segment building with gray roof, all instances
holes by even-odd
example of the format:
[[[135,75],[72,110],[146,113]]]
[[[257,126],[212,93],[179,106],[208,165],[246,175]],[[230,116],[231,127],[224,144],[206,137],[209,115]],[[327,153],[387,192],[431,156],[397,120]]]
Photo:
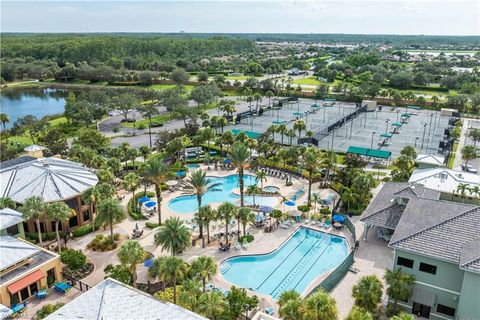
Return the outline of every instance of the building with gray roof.
[[[480,310],[478,301],[480,301],[480,207],[472,204],[440,200],[440,192],[428,189],[422,186],[394,182],[386,183],[372,202],[361,219],[366,225],[366,236],[369,229],[388,230],[388,232],[382,231],[382,238],[389,241],[389,246],[395,250],[393,269],[402,268],[403,271],[415,276],[415,282],[410,300],[398,302],[406,311],[432,319],[480,319]]]
[[[24,221],[22,213],[12,209],[8,208],[3,208],[5,209],[0,209],[0,236],[8,235],[18,237],[18,236],[25,237],[23,226],[23,221]]]
[[[0,185],[0,197],[7,197],[13,200],[20,206],[29,198],[33,196],[39,197],[47,203],[52,202],[63,201],[67,203],[75,212],[67,223],[61,226],[63,230],[77,227],[92,220],[94,207],[86,205],[81,198],[81,193],[98,183],[98,178],[94,172],[81,164],[66,160],[54,158],[21,157],[13,161],[8,161],[0,163],[0,178],[2,182]],[[42,232],[51,232],[54,228],[51,223],[42,222],[41,226]],[[26,221],[26,231],[31,232],[36,232],[36,228],[33,221]]]
[[[89,320],[107,319],[124,320],[206,320],[208,319],[174,304],[161,301],[146,293],[131,287],[111,278],[108,278],[51,314],[44,319],[47,320],[72,320],[76,319]]]

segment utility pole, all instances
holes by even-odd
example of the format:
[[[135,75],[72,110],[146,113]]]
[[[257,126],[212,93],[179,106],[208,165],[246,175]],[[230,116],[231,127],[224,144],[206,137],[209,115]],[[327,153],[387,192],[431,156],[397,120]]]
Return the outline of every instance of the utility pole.
[[[425,134],[427,123],[424,123],[423,137],[422,138],[421,150],[423,150],[424,142]]]

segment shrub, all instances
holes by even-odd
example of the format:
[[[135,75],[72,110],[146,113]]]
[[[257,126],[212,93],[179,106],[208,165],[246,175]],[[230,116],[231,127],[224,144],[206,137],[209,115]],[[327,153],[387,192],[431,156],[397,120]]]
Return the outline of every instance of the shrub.
[[[115,241],[119,239],[120,235],[117,233],[115,233],[113,239],[113,241],[110,236],[105,236],[102,234],[97,234],[93,240],[86,247],[94,251],[109,251],[114,249],[117,247],[117,243]]]
[[[46,233],[42,233],[42,240],[45,241],[52,240],[56,240],[56,233],[54,232],[44,232]],[[38,233],[34,232],[26,232],[25,234],[27,238],[34,240],[37,242],[39,241]],[[61,231],[60,230],[59,234],[62,239],[65,235],[65,232]]]
[[[55,304],[47,304],[45,305],[40,309],[36,312],[36,319],[43,319],[60,308],[65,304],[63,303],[59,303]]]
[[[239,238],[239,242],[241,243],[245,242],[243,241],[245,240],[249,243],[253,241],[254,240],[254,236],[249,234],[245,235],[247,236],[243,236]]]
[[[320,214],[323,215],[331,215],[331,210],[328,208],[323,208],[321,209],[320,210]]]
[[[168,302],[173,303],[173,287],[169,287],[165,289],[165,290],[157,292],[154,296],[159,300]],[[182,286],[181,285],[177,285],[176,289],[177,297],[177,299],[182,290]]]
[[[137,204],[139,199],[145,196],[145,192],[139,192],[139,193],[135,195],[135,199],[131,198],[128,202],[127,207],[129,216],[133,218],[135,220],[145,220],[147,219],[139,210],[140,205],[139,207],[138,205],[136,210],[134,210],[134,200]],[[156,195],[152,192],[148,192],[147,190],[146,196],[149,197],[153,197]]]
[[[309,211],[310,210],[310,206],[306,205],[299,205],[301,206],[297,206],[297,208],[300,212],[305,213]]]
[[[129,269],[124,266],[120,265],[116,265],[108,264],[104,269],[105,274],[106,274],[105,278],[111,277],[112,278],[128,285],[132,285],[133,283],[133,276]]]
[[[62,251],[60,255],[61,257],[61,262],[65,264],[70,270],[77,270],[82,268],[86,263],[86,256],[79,250],[71,249],[67,249],[63,251]]]
[[[152,229],[154,229],[158,227],[159,225],[158,223],[154,223],[149,221],[148,220],[145,224],[146,227]]]
[[[86,235],[92,232],[93,231],[93,227],[92,224],[86,224],[73,230],[72,233],[74,237],[81,237]]]

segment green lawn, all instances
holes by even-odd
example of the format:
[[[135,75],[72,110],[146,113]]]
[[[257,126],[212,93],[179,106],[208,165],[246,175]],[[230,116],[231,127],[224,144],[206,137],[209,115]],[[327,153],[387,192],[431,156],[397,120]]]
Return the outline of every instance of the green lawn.
[[[17,143],[25,145],[29,145],[33,144],[33,142],[29,137],[25,136],[13,136],[8,138],[8,142]]]
[[[226,80],[234,80],[232,81],[239,80],[246,80],[251,76],[242,75],[244,76],[228,76],[227,75]]]
[[[152,122],[158,123],[162,123],[162,124],[172,119],[173,117],[171,113],[167,113],[169,114],[164,114],[154,117],[152,117]],[[137,120],[135,126],[138,128],[139,125],[143,124],[147,126],[148,128],[149,121],[148,119],[145,119],[141,120]],[[133,128],[133,123],[131,122],[124,122],[120,124],[125,127]]]
[[[147,89],[160,90],[158,91],[165,90],[174,88],[178,85],[172,84],[155,84],[153,85],[143,87],[143,88]],[[192,85],[184,85],[185,90],[188,92],[192,90],[194,86]]]
[[[294,80],[293,81],[294,84],[307,85],[318,85],[321,83],[314,77],[309,77],[307,78],[296,79]]]

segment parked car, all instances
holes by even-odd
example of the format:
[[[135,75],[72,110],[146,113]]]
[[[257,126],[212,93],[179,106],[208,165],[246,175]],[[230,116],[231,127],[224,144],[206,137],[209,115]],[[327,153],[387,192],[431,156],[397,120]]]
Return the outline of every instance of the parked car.
[[[478,173],[478,170],[474,167],[468,164],[463,164],[462,166],[462,170],[466,172],[473,173]]]

